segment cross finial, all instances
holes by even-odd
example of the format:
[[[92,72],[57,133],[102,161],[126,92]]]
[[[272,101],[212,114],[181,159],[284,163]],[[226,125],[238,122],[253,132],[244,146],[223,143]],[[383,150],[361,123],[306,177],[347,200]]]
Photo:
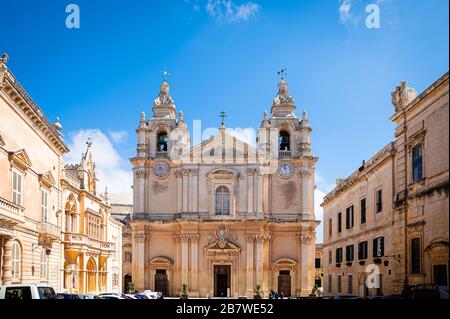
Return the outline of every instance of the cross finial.
[[[280,76],[282,81],[283,79],[284,81],[286,74],[287,76],[287,68],[285,68],[281,69],[281,70],[277,72],[278,76]]]
[[[162,71],[161,75],[163,78],[165,82],[170,75],[171,77],[171,75],[167,70],[165,65],[163,72]]]
[[[222,122],[221,125],[225,125],[225,119],[227,116],[226,112],[222,111],[221,113],[220,111],[219,117],[222,118]]]
[[[91,147],[93,143],[92,142],[92,138],[88,137],[90,138],[88,138],[86,143],[88,147]]]

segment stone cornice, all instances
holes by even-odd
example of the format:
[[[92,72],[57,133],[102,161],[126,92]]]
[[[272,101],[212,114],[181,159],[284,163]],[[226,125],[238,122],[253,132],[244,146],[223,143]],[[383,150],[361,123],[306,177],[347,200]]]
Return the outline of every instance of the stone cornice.
[[[365,164],[362,168],[356,171],[349,177],[335,187],[335,189],[333,190],[324,197],[324,202],[320,205],[323,207],[338,196],[347,190],[360,181],[365,177],[370,174],[381,164],[387,159],[394,156],[396,151],[395,147],[394,142],[391,142],[379,152],[368,161]]]
[[[50,122],[41,109],[33,100],[26,91],[16,79],[12,73],[8,70],[4,79],[3,85],[0,87],[0,91],[4,92],[19,109],[21,109],[28,118],[48,139],[58,150],[61,154],[69,152],[68,148],[64,143],[61,133],[56,129],[54,125]]]

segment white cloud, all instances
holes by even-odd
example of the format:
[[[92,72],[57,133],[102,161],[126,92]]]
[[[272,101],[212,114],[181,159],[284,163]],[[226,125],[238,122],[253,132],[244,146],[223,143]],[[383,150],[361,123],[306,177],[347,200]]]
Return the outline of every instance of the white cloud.
[[[99,129],[83,129],[69,134],[69,140],[68,145],[71,151],[64,157],[66,164],[78,164],[81,159],[81,154],[86,151],[86,142],[89,137],[93,142],[92,148],[93,158],[96,164],[97,173],[99,180],[97,188],[99,192],[103,192],[107,186],[112,202],[127,203],[132,203],[132,172],[128,165],[128,161],[120,156],[110,139]],[[114,139],[110,133],[112,139]]]
[[[208,13],[219,21],[224,22],[230,22],[247,20],[252,17],[256,15],[260,10],[260,6],[255,3],[250,1],[239,5],[235,4],[232,0],[208,0],[206,7],[207,14]]]
[[[324,197],[336,186],[334,185],[328,184],[318,171],[316,171],[315,176],[315,180],[316,188],[314,194],[314,206],[315,218],[321,222],[317,229],[317,243],[323,243],[323,208],[320,206],[323,201]]]
[[[125,131],[110,131],[109,134],[114,143],[119,144],[117,143],[122,143],[124,140],[128,135],[129,134]]]

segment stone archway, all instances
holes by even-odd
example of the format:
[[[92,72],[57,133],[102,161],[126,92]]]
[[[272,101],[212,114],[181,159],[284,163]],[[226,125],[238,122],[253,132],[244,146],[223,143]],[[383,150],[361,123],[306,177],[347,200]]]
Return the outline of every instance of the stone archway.
[[[95,260],[91,257],[88,261],[86,266],[87,278],[86,289],[87,293],[96,293],[97,289],[97,268]]]

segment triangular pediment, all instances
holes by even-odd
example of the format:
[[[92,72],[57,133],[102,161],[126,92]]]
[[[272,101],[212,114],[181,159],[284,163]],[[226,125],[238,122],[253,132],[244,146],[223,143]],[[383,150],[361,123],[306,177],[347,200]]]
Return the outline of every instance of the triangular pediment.
[[[263,157],[258,154],[258,150],[256,147],[245,142],[236,137],[224,132],[220,132],[217,135],[191,148],[180,156],[183,161],[198,160],[211,162],[220,161],[224,158],[229,159],[235,158],[238,159],[252,159],[256,160]]]
[[[54,185],[55,185],[55,180],[53,176],[49,170],[48,172],[39,175],[39,180],[41,184],[48,188]]]
[[[22,150],[14,151],[9,153],[9,159],[17,166],[25,170],[32,166],[31,160],[30,159],[25,149],[20,149]]]
[[[241,249],[235,244],[227,240],[218,240],[205,247],[204,250],[207,251],[223,251],[227,250],[228,251],[232,250],[233,251],[240,252]]]

